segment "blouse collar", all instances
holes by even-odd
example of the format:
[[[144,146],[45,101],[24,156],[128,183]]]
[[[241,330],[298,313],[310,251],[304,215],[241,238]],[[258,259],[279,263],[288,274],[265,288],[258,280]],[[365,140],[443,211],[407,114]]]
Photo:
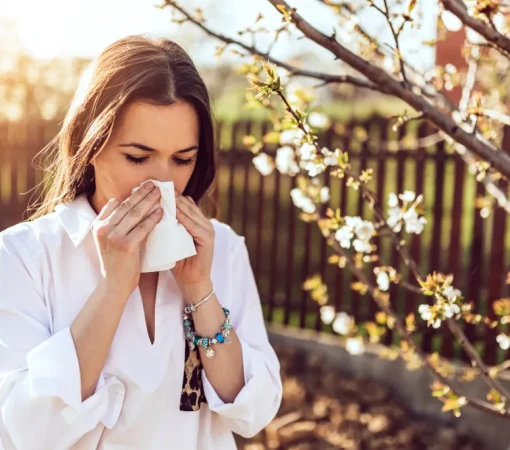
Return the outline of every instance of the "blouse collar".
[[[82,194],[70,202],[64,204],[60,204],[55,207],[55,211],[59,217],[66,231],[73,243],[75,247],[78,247],[88,234],[91,229],[92,224],[98,215],[92,207],[88,199],[86,194]]]

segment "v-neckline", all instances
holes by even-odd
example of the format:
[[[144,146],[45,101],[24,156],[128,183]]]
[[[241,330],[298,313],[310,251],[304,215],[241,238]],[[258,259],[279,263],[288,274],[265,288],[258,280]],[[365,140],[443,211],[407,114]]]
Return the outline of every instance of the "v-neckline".
[[[159,271],[157,279],[155,295],[154,316],[154,340],[152,343],[148,331],[147,325],[144,306],[140,288],[139,284],[135,287],[136,301],[138,305],[141,310],[141,315],[140,315],[144,331],[143,334],[147,343],[148,343],[149,347],[154,348],[160,340],[161,331],[160,327],[161,325],[159,320],[158,307],[160,303],[161,292],[163,275],[163,271]]]

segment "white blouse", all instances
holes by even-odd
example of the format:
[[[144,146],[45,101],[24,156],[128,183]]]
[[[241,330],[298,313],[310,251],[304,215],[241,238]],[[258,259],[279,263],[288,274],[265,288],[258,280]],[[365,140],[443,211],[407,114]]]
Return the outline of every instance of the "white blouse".
[[[79,363],[69,327],[98,284],[101,275],[100,262],[91,231],[92,222],[97,216],[86,197],[82,196],[67,204],[58,206],[54,212],[31,222],[18,223],[0,233],[0,449],[19,450],[101,449],[106,450],[136,449],[227,450],[236,448],[232,432],[249,438],[260,431],[274,418],[280,405],[282,394],[279,362],[268,340],[259,297],[244,238],[238,235],[227,225],[212,219],[216,233],[211,277],[220,303],[231,311],[232,324],[241,342],[245,384],[233,403],[223,403],[202,369],[203,391],[207,400],[197,411],[180,411],[180,402],[186,346],[182,321],[184,301],[170,270],[160,272],[156,297],[155,343],[151,343],[146,326],[140,292],[138,286],[128,299],[94,394],[82,402]]]

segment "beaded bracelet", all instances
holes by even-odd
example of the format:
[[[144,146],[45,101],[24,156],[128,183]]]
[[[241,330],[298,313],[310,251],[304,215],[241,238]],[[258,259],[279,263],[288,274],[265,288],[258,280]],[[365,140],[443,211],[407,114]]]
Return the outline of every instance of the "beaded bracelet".
[[[232,329],[231,320],[229,317],[230,312],[227,308],[222,308],[226,317],[224,322],[221,328],[221,332],[217,333],[214,338],[204,337],[197,335],[194,329],[192,319],[185,311],[183,315],[184,331],[191,351],[197,346],[201,346],[205,349],[205,353],[208,358],[212,358],[215,354],[215,353],[211,345],[219,343],[229,344],[232,340],[230,336],[230,333]]]

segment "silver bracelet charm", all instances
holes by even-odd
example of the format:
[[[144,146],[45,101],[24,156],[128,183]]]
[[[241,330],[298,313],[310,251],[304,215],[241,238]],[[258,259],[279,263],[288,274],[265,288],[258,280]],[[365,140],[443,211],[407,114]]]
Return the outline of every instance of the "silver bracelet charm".
[[[209,294],[203,299],[199,302],[195,304],[191,304],[185,307],[184,309],[185,313],[189,314],[197,310],[197,309],[200,305],[204,303],[213,295],[215,291],[214,288],[213,289],[210,294]]]

